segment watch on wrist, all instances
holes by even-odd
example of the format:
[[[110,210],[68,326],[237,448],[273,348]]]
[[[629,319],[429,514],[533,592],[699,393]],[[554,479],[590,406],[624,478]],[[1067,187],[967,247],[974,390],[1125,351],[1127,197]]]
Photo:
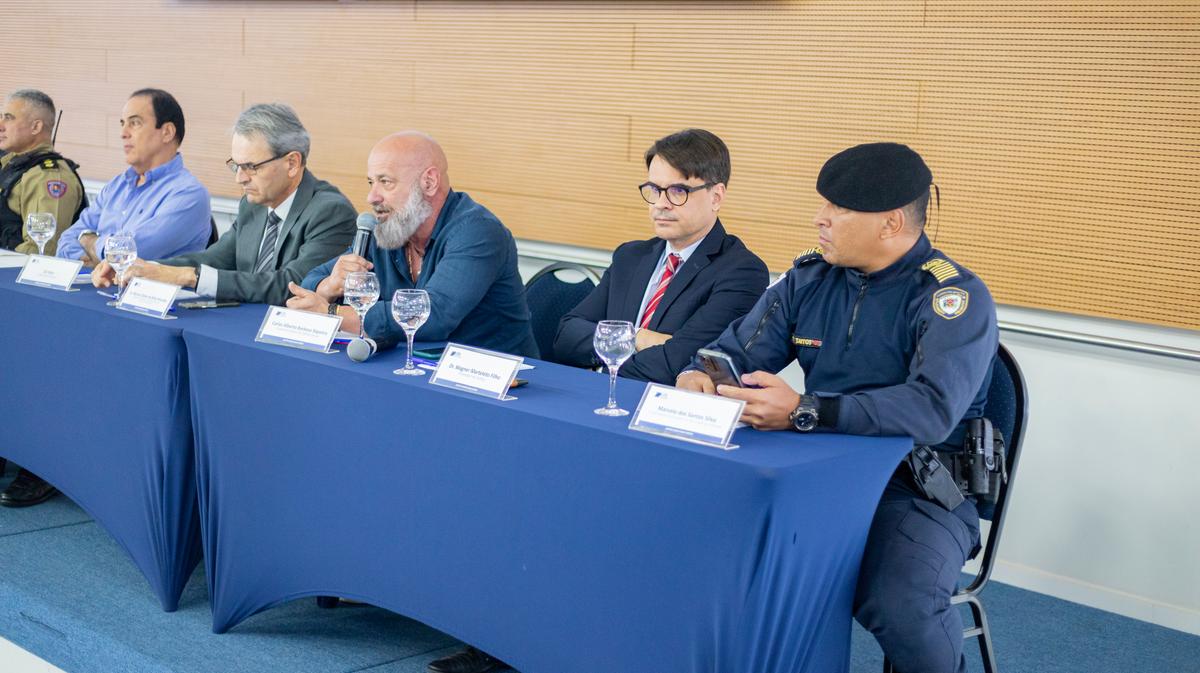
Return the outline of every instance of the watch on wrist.
[[[814,395],[805,394],[800,396],[800,401],[796,408],[790,413],[789,418],[793,428],[797,431],[802,432],[810,432],[818,426],[819,416],[818,412],[819,408],[819,399]]]
[[[338,315],[339,304],[335,302],[330,302],[328,306],[327,311],[328,315],[334,316]]]

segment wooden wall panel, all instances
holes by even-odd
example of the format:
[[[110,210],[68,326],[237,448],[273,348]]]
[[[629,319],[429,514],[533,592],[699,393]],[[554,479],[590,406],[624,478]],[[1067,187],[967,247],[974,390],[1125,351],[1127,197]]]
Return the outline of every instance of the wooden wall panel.
[[[147,85],[175,92],[187,112],[186,162],[216,195],[240,195],[222,163],[229,153],[229,127],[246,103],[280,100],[293,104],[313,135],[312,169],[364,206],[364,163],[372,142],[391,131],[414,127],[438,137],[450,157],[452,182],[496,211],[518,236],[606,249],[650,233],[645,205],[633,188],[644,179],[643,151],[655,138],[687,126],[705,127],[724,137],[733,155],[733,176],[722,220],[778,271],[816,239],[811,218],[820,201],[812,186],[822,161],[850,144],[886,139],[909,143],[928,158],[943,199],[929,229],[937,245],[981,274],[1001,302],[1200,329],[1200,3],[1149,4],[1133,0],[791,0],[730,2],[534,1],[132,0],[124,5],[64,0],[6,7],[6,25],[44,25],[53,63],[36,50],[5,51],[0,90],[32,85],[48,91],[65,111],[58,148],[82,163],[84,175],[104,180],[123,169],[116,117],[129,91]]]

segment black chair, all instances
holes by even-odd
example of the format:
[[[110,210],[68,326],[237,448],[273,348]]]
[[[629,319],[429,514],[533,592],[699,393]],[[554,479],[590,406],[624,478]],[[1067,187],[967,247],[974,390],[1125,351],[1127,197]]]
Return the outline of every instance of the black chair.
[[[968,586],[957,591],[951,598],[952,605],[967,604],[972,612],[974,625],[964,629],[963,639],[978,638],[982,663],[986,673],[997,673],[991,635],[985,612],[979,596],[989,580],[995,561],[995,553],[1002,533],[1009,500],[1017,468],[1028,415],[1026,383],[1018,364],[1005,346],[1000,345],[993,363],[991,380],[984,415],[991,420],[995,430],[1001,432],[1005,440],[1008,480],[1001,487],[994,506],[980,506],[980,517],[991,521],[991,528],[982,552],[979,570]],[[885,658],[884,673],[896,673],[890,661]]]
[[[553,360],[553,344],[561,318],[576,306],[596,287],[601,278],[590,268],[576,263],[558,262],[539,270],[526,284],[526,299],[532,315],[532,329],[542,360]],[[576,282],[565,282],[557,274],[562,271],[570,271],[582,274],[583,279]]]
[[[210,246],[217,242],[219,238],[219,234],[218,229],[215,223],[215,218],[210,216],[210,236],[207,243],[206,247]]]

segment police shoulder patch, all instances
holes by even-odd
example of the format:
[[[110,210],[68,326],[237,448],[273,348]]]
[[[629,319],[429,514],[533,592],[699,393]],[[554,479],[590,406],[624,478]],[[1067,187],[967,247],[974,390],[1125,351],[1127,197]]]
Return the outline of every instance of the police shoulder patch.
[[[932,297],[932,306],[936,314],[948,320],[953,319],[965,313],[969,300],[969,292],[956,287],[949,287],[938,290]]]
[[[60,180],[49,180],[46,184],[46,188],[48,193],[52,198],[57,199],[62,198],[65,194],[67,190],[67,184]]]
[[[924,263],[921,267],[921,269],[933,275],[939,284],[943,284],[949,281],[960,277],[961,275],[954,265],[944,258],[933,258]]]
[[[47,158],[42,161],[42,167],[45,169],[52,169],[56,168],[58,164],[56,160],[51,158]]]
[[[794,260],[794,265],[801,265],[819,259],[823,259],[823,250],[819,246],[815,246],[800,253]]]

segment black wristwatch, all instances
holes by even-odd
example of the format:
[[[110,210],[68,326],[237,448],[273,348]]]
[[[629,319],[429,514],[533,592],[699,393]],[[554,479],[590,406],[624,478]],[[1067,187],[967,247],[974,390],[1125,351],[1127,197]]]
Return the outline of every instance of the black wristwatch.
[[[330,302],[327,308],[327,314],[333,316],[338,315],[338,311],[340,306],[337,302]]]
[[[796,408],[789,414],[789,419],[794,429],[800,432],[810,432],[818,426],[819,416],[818,412],[819,406],[819,399],[814,395],[805,394],[800,396],[800,401]]]

